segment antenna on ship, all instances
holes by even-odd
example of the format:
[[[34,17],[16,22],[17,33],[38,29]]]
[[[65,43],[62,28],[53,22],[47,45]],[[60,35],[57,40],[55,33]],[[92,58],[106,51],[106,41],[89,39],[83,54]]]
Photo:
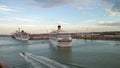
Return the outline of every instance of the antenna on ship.
[[[20,32],[20,28],[18,28],[18,32]]]

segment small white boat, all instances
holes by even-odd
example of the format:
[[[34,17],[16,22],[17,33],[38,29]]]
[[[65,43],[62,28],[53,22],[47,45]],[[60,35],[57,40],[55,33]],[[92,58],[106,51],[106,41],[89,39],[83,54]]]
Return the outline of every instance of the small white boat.
[[[71,46],[72,38],[70,34],[65,31],[61,30],[61,26],[59,24],[58,28],[59,29],[51,32],[50,32],[49,36],[50,44],[61,47],[70,47]]]

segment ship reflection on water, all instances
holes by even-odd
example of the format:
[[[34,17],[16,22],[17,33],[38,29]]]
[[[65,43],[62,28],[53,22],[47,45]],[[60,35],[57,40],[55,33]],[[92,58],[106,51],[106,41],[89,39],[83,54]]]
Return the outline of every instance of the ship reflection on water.
[[[72,46],[71,42],[59,42],[56,44],[52,44],[54,43],[49,42],[49,45],[53,47],[60,47],[62,48],[67,47],[67,48]],[[56,46],[56,45],[57,45],[58,46]]]
[[[60,47],[55,47],[51,46],[49,47],[51,52],[50,52],[53,58],[61,62],[69,62],[70,60],[71,55],[72,51],[72,48],[70,47],[64,47],[66,48]]]
[[[50,54],[52,57],[51,58],[61,63],[66,65],[70,68],[84,68],[86,67],[80,64],[74,63],[72,63],[72,47],[55,47],[50,45],[50,47],[49,45]],[[72,45],[72,44],[71,43],[71,45]]]

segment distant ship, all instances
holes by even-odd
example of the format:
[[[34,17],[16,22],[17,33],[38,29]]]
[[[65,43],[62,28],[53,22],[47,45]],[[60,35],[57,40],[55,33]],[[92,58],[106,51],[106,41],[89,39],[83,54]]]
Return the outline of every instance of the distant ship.
[[[50,44],[61,47],[70,47],[71,46],[72,38],[70,34],[65,31],[62,30],[60,25],[58,25],[58,29],[54,31],[50,32],[49,36]]]
[[[21,32],[19,27],[19,30],[15,32],[12,36],[14,38],[18,40],[24,41],[28,41],[30,37],[28,33],[24,32],[24,30],[21,30]]]

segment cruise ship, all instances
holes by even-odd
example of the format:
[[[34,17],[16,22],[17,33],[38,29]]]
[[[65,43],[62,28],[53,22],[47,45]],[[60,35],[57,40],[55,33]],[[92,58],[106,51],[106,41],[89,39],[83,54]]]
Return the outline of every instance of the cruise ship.
[[[65,31],[62,30],[60,25],[58,25],[58,29],[51,32],[50,32],[49,36],[50,44],[60,47],[70,47],[71,46],[72,38],[70,34]]]
[[[28,33],[24,32],[24,30],[20,30],[20,27],[19,30],[15,32],[12,36],[14,38],[18,40],[24,41],[28,41],[30,37]]]

